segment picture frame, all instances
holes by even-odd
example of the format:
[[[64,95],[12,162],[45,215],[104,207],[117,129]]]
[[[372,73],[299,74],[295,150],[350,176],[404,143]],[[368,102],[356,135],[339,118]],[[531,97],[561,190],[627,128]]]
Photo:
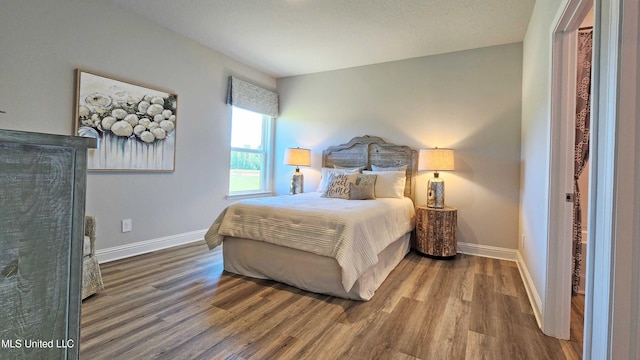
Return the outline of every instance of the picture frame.
[[[88,156],[88,170],[109,171],[144,171],[171,172],[175,170],[175,153],[177,122],[177,94],[167,91],[109,77],[80,69],[76,69],[76,91],[74,121],[74,129],[76,136],[92,137],[98,139],[98,149],[90,149]]]

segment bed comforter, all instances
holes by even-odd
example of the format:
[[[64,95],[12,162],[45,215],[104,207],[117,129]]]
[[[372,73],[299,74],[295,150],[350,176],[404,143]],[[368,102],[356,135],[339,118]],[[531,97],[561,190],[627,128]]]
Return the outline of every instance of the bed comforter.
[[[238,237],[262,241],[313,253],[317,255],[335,258],[342,270],[342,284],[347,293],[364,272],[378,261],[377,255],[391,243],[414,228],[415,224],[415,212],[413,202],[408,198],[379,198],[375,200],[349,200],[320,197],[320,193],[307,193],[302,194],[243,200],[236,202],[225,209],[214,222],[206,234],[205,239],[210,249],[220,245],[226,236]]]

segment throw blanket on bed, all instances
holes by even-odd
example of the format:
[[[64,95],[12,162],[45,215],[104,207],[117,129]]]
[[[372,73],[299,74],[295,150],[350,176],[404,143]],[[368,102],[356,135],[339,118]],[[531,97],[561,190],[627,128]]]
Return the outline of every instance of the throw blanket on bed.
[[[334,258],[342,269],[342,283],[348,293],[362,273],[378,261],[377,255],[391,243],[414,228],[415,220],[414,205],[410,199],[381,198],[374,200],[349,200],[320,197],[320,193],[306,193],[302,194],[243,200],[229,206],[218,217],[205,235],[205,239],[210,249],[219,245],[225,236],[230,236],[258,240]]]

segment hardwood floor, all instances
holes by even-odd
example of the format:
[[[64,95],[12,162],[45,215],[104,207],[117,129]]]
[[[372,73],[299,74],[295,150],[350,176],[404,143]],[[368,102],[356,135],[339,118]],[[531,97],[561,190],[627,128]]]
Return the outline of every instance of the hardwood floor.
[[[575,296],[572,296],[571,313],[570,338],[566,345],[571,346],[570,352],[574,352],[576,356],[575,359],[581,359],[582,357],[583,340],[584,318],[585,295],[579,294]]]
[[[275,282],[247,278],[223,272],[220,251],[208,251],[204,243],[196,243],[101,265],[106,289],[82,302],[81,359],[476,359],[579,359],[571,343],[544,336],[537,325],[515,263],[459,254],[454,261],[433,260],[412,252],[399,264],[369,302],[352,301],[307,292]]]

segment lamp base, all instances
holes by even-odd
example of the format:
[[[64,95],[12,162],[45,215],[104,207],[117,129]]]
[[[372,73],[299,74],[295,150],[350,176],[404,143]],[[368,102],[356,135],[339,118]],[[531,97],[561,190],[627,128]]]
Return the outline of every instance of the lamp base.
[[[296,171],[291,175],[290,190],[290,194],[292,195],[296,194],[303,193],[303,175],[297,168]]]
[[[435,177],[430,179],[428,183],[427,202],[427,207],[434,208],[444,208],[444,182],[440,177]]]

